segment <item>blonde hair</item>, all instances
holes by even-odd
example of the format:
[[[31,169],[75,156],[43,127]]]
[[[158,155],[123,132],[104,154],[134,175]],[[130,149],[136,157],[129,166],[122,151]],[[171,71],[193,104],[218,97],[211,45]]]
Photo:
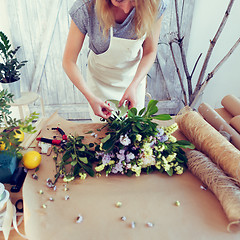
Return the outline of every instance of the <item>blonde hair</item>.
[[[135,26],[135,32],[138,38],[140,38],[145,35],[143,34],[151,35],[152,27],[157,18],[157,15],[159,7],[160,0],[135,0],[134,2],[134,6],[136,10],[134,18]],[[100,23],[100,27],[101,27],[105,36],[107,35],[110,28],[115,25],[115,21],[112,9],[111,10],[112,4],[111,0],[95,0],[95,7],[97,15],[98,18]]]

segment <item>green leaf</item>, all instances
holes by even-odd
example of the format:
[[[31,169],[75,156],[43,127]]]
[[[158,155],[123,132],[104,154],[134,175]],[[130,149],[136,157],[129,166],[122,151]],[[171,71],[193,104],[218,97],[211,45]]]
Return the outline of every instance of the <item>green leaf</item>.
[[[174,146],[180,147],[183,148],[187,149],[185,148],[191,149],[195,149],[194,143],[193,145],[191,142],[184,140],[180,140],[176,142],[175,141]]]
[[[88,161],[87,157],[79,157],[79,160],[86,164],[88,163]]]
[[[123,104],[121,107],[117,107],[119,106],[119,101],[115,100],[107,100],[107,102],[110,102],[114,104],[116,109],[116,110],[120,112],[119,117],[121,117],[125,115],[128,111],[128,106],[126,105],[124,106]]]
[[[68,160],[71,156],[71,151],[66,151],[62,157],[63,162],[64,161]]]
[[[137,109],[135,108],[131,108],[128,112],[128,117],[131,118],[135,117],[137,114]]]
[[[78,150],[81,151],[85,151],[86,150],[85,146],[83,146]]]
[[[89,134],[93,133],[93,131],[89,131],[84,134]]]
[[[160,120],[171,120],[172,119],[170,115],[168,114],[159,114],[161,115],[152,116],[153,119]]]
[[[70,163],[72,164],[70,165],[75,166],[77,163],[77,161],[74,161]]]
[[[158,107],[157,106],[153,106],[149,111],[148,115],[149,113],[149,116],[151,116],[156,113],[158,112]]]
[[[86,165],[82,164],[80,164],[83,169],[92,177],[96,174],[95,173],[92,168]]]
[[[145,107],[139,111],[139,116],[142,116],[146,108]]]
[[[169,176],[172,176],[173,174],[173,169],[171,168],[167,171],[166,171]]]
[[[111,135],[109,133],[106,137],[101,140],[102,143],[104,143],[108,141],[110,139]]]

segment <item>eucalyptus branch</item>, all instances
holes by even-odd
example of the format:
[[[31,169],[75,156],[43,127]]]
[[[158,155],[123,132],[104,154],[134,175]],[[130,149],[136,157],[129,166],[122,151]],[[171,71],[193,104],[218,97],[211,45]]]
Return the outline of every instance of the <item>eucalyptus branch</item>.
[[[229,4],[223,18],[221,23],[213,39],[213,40],[210,41],[210,45],[206,56],[200,73],[195,89],[193,95],[195,96],[200,89],[202,84],[203,79],[207,68],[208,63],[212,54],[214,47],[226,23],[233,5],[233,4],[235,0],[230,0]]]
[[[240,43],[240,37],[229,51],[223,58],[215,67],[207,76],[205,80],[201,86],[199,90],[196,94],[195,96],[194,94],[194,100],[191,104],[190,102],[190,106],[194,106],[200,95],[201,95],[205,88],[207,84],[213,76],[219,69],[223,64],[231,55],[233,52],[237,47]]]
[[[187,98],[185,89],[183,83],[180,71],[177,64],[174,53],[172,45],[173,42],[171,42],[169,43],[172,56],[173,60],[176,70],[180,83],[181,87],[184,97],[184,105],[187,105]]]

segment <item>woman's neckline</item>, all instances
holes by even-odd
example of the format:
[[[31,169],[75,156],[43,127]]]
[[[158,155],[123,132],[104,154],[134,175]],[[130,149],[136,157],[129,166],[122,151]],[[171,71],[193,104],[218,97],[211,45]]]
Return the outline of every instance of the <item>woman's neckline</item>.
[[[124,23],[124,22],[128,17],[131,13],[133,11],[134,7],[132,7],[132,9],[128,12],[130,13],[125,14],[122,10],[114,6],[111,8],[113,8],[114,18],[115,16],[115,21],[117,24],[121,24]]]

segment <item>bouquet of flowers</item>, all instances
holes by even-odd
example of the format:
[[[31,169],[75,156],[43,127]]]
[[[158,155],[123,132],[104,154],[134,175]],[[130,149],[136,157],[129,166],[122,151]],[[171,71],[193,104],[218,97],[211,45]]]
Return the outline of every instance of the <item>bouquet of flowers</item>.
[[[100,144],[95,147],[98,165],[94,168],[98,172],[106,171],[106,175],[119,173],[128,175],[129,176],[133,175],[140,176],[141,172],[149,173],[156,170],[160,172],[166,172],[170,177],[174,174],[182,174],[186,167],[187,159],[182,148],[188,148],[193,149],[194,145],[189,142],[184,140],[179,141],[171,134],[178,129],[177,123],[175,123],[168,127],[158,127],[158,124],[152,120],[167,120],[171,119],[170,115],[163,114],[154,116],[157,113],[158,109],[156,105],[158,101],[156,100],[151,100],[146,109],[141,109],[138,114],[136,107],[129,110],[126,117],[126,109],[120,109],[114,116],[109,118],[107,125],[108,131],[105,138],[101,140]],[[114,102],[117,106],[118,102]]]

